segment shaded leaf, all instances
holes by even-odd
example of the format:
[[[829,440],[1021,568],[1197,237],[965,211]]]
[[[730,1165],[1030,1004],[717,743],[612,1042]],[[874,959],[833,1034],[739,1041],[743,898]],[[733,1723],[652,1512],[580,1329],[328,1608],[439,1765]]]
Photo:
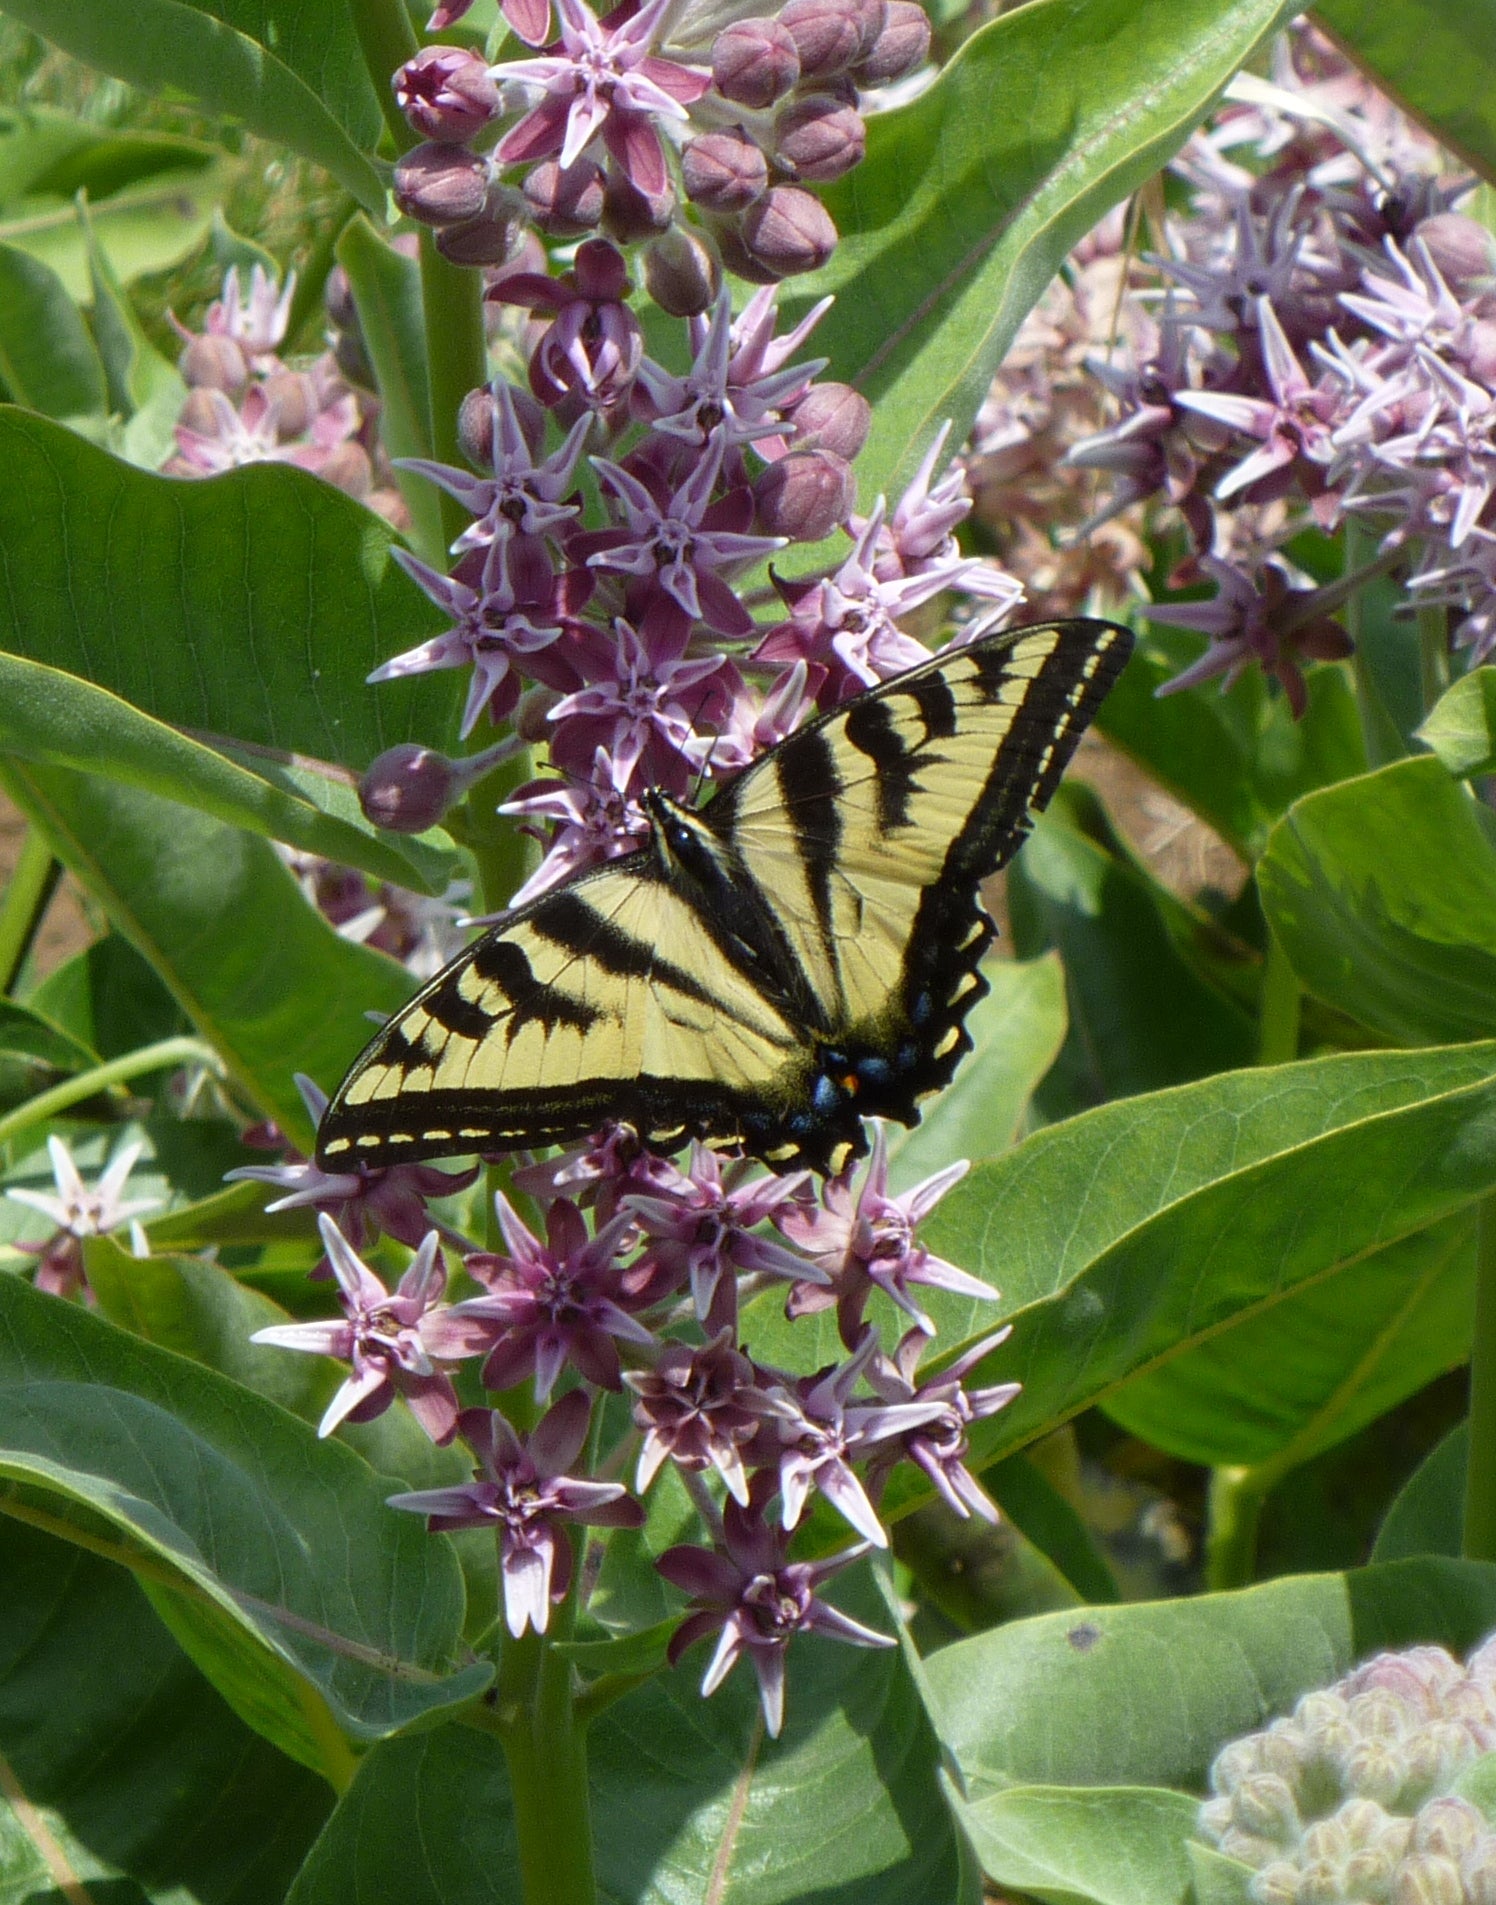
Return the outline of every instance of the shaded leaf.
[[[58,277],[47,266],[12,246],[0,243],[0,375],[11,398],[59,421],[102,423],[108,404],[104,369],[83,318]]]
[[[1052,1116],[1060,1109],[1159,1088],[1248,1063],[1256,1050],[1249,1017],[1200,976],[1179,950],[1165,913],[1177,907],[1135,862],[1114,849],[1101,805],[1089,789],[1073,783],[1061,789],[1050,810],[1040,818],[1008,876],[1009,907],[1016,947],[1026,958],[1053,944],[1064,958],[1071,1028],[1055,1072],[1039,1093],[1040,1106]]]
[[[778,1743],[762,1739],[751,1675],[742,1665],[709,1702],[696,1691],[705,1653],[605,1710],[589,1731],[589,1778],[600,1896],[606,1905],[673,1905],[710,1898],[724,1905],[908,1905],[915,1900],[965,1905],[955,1833],[937,1783],[938,1749],[901,1656],[810,1640],[791,1647],[785,1734]],[[519,1873],[503,1756],[496,1740],[451,1727],[374,1749],[313,1850],[287,1905],[339,1905],[365,1888],[374,1893],[398,1868],[403,1905],[520,1905]],[[859,1590],[856,1617],[887,1628],[875,1598]],[[425,1855],[413,1862],[407,1850],[418,1838]]]
[[[1303,984],[1322,999],[1384,1035],[1410,1044],[1481,1037],[1496,1028],[1496,850],[1472,800],[1440,762],[1425,755],[1304,797],[1275,829],[1257,872],[1259,890],[1275,934]]]
[[[1461,1422],[1428,1455],[1392,1501],[1371,1553],[1373,1561],[1388,1562],[1420,1555],[1460,1556],[1462,1546],[1469,1429]]]
[[[443,891],[451,866],[439,858],[434,880],[403,850],[404,838],[381,833],[363,821],[351,789],[343,804],[347,818],[335,814],[143,714],[122,699],[73,675],[0,653],[0,748],[17,758],[87,772],[187,805],[206,815],[405,886]]]
[[[1378,4],[1378,0],[1324,0],[1316,9],[1317,18],[1386,92],[1433,131],[1438,138],[1488,179],[1496,174],[1496,14],[1488,0],[1400,0],[1393,8]]]
[[[196,1905],[236,1905],[281,1898],[329,1810],[333,1794],[324,1782],[255,1735],[234,1715],[167,1634],[125,1570],[16,1520],[0,1520],[0,1751],[8,1762],[8,1798],[23,1797],[58,1843],[91,1902],[192,1898]],[[1,1866],[6,1899],[61,1900],[56,1873],[26,1821],[12,1813]]]
[[[488,1678],[486,1666],[452,1671],[462,1616],[462,1591],[452,1550],[385,1506],[390,1487],[353,1454],[247,1390],[13,1278],[0,1278],[0,1468],[64,1539],[74,1528],[103,1539],[116,1560],[135,1571],[183,1645],[240,1714],[293,1757],[339,1782],[350,1760],[341,1734],[370,1741],[475,1694]]]
[[[1308,670],[1308,709],[1296,723],[1285,697],[1271,691],[1259,673],[1250,670],[1223,695],[1213,686],[1160,698],[1157,690],[1198,654],[1198,637],[1155,626],[1142,635],[1125,671],[1103,704],[1096,726],[1164,787],[1210,825],[1245,859],[1258,856],[1274,823],[1301,794],[1365,771],[1367,764],[1354,698],[1345,670],[1335,665]]]

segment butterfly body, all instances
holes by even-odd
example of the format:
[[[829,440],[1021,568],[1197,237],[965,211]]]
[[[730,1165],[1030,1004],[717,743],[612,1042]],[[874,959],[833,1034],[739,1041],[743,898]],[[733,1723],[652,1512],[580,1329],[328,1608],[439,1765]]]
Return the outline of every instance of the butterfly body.
[[[319,1133],[318,1161],[330,1169],[535,1146],[581,1137],[612,1118],[633,1124],[650,1147],[670,1151],[692,1136],[754,1154],[779,1171],[807,1166],[832,1173],[865,1148],[861,1121],[872,1114],[914,1124],[920,1100],[945,1086],[970,1043],[962,1021],[987,987],[977,968],[995,931],[980,904],[979,883],[1014,853],[1131,648],[1129,632],[1108,623],[1073,620],[984,638],[887,682],[791,734],[696,811],[655,789],[641,798],[652,832],[644,847],[538,897],[470,947],[375,1037],[331,1102]]]

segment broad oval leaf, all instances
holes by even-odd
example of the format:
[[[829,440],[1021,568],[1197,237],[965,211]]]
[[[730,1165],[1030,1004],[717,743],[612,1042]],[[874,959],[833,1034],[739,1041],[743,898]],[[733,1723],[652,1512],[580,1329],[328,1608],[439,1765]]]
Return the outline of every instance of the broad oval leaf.
[[[1370,1254],[1342,1264],[1278,1302],[1133,1380],[1107,1402],[1107,1411],[1130,1431],[1189,1462],[1288,1470],[1344,1440],[1469,1356],[1475,1274],[1475,1216],[1462,1213]]]
[[[43,418],[0,409],[0,547],[27,550],[27,567],[0,598],[0,648],[94,682],[172,726],[341,764],[357,773],[395,741],[413,739],[441,747],[454,733],[460,686],[450,674],[368,688],[365,677],[378,663],[438,631],[442,617],[390,558],[395,536],[381,519],[327,484],[287,465],[258,465],[198,483],[155,476],[131,467]]]
[[[13,1519],[0,1522],[0,1748],[8,1764],[7,1796],[13,1809],[2,1861],[7,1899],[62,1899],[41,1833],[59,1844],[78,1886],[71,1896],[93,1900],[191,1899],[197,1905],[281,1898],[333,1804],[328,1784],[251,1732],[196,1670],[156,1619],[126,1570]]]
[[[5,11],[84,63],[153,92],[168,87],[319,164],[372,211],[383,209],[383,185],[366,155],[378,139],[382,122],[348,8],[341,0],[138,0],[124,8],[109,0],[6,0]]]
[[[960,1808],[960,1818],[989,1877],[1033,1897],[1063,1905],[1197,1905],[1190,1888],[1191,1875],[1186,1846],[1193,1829],[1198,1803],[1180,1794],[1148,1787],[1070,1788],[1017,1785]]]
[[[410,857],[404,836],[382,834],[364,821],[350,790],[345,790],[345,818],[302,796],[293,784],[284,786],[145,715],[121,698],[63,671],[0,653],[0,749],[16,758],[91,773],[180,802],[214,818],[362,870],[402,886],[441,892],[453,870],[453,860],[438,854]],[[323,800],[332,798],[332,784],[323,780]]]
[[[1222,1746],[1290,1710],[1302,1693],[1328,1685],[1377,1650],[1436,1642],[1461,1655],[1496,1626],[1496,1567],[1472,1562],[1421,1559],[1332,1574],[1294,1576],[1240,1591],[1170,1601],[1091,1608],[1021,1622],[955,1643],[925,1663],[931,1698],[944,1745],[955,1757],[971,1795],[1036,1785],[1089,1789],[1134,1784],[1204,1793],[1209,1764]]]
[[[1436,758],[1409,759],[1300,799],[1274,831],[1256,874],[1263,904],[1279,942],[1304,985],[1327,1002],[1394,1040],[1414,1044],[1486,1036],[1496,1030],[1496,848],[1474,802]]]
[[[1395,1497],[1378,1532],[1371,1559],[1380,1563],[1422,1555],[1459,1556],[1462,1548],[1469,1431],[1461,1422],[1431,1451]]]
[[[835,375],[857,384],[874,404],[873,432],[858,467],[867,496],[911,473],[944,418],[953,418],[959,443],[1019,325],[1084,232],[1171,156],[1260,40],[1295,10],[1280,0],[1034,0],[980,30],[917,102],[870,122],[867,159],[827,194],[842,239],[829,266],[795,286],[797,305],[833,291],[838,302],[817,333],[816,348],[830,354]]]
[[[338,1779],[348,1755],[338,1733],[368,1742],[476,1694],[489,1669],[454,1664],[464,1604],[453,1551],[386,1506],[390,1485],[344,1446],[317,1440],[314,1429],[230,1381],[10,1277],[0,1279],[0,1469],[56,1534],[87,1531],[96,1550],[102,1525],[113,1558],[136,1570],[173,1613],[173,1630],[238,1711],[295,1757]]]

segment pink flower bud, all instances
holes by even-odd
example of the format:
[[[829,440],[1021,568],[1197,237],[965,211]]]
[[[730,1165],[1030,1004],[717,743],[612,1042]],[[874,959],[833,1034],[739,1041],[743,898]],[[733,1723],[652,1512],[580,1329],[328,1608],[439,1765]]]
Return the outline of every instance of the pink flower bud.
[[[799,56],[802,77],[817,79],[846,71],[870,51],[885,23],[886,11],[884,0],[789,0],[779,14],[780,24],[788,30]]]
[[[862,161],[865,151],[865,130],[857,109],[827,96],[816,95],[796,101],[781,114],[776,124],[775,161],[799,179],[822,182],[838,178]]]
[[[392,80],[397,102],[413,129],[425,139],[459,144],[472,138],[494,119],[499,109],[499,94],[482,58],[462,47],[429,46],[397,70]]]
[[[673,188],[668,183],[661,193],[647,193],[615,167],[609,166],[604,183],[602,223],[609,236],[618,244],[629,244],[645,240],[668,230],[673,220],[676,200]]]
[[[211,387],[199,386],[189,390],[178,419],[179,426],[201,436],[217,438],[221,427],[220,409],[213,399]]]
[[[576,236],[595,229],[602,218],[604,207],[604,183],[602,169],[590,159],[579,159],[563,171],[556,159],[548,159],[533,167],[524,179],[522,191],[537,226],[552,237]]]
[[[795,453],[821,448],[850,463],[863,448],[871,427],[872,410],[867,400],[845,383],[815,383],[791,413],[795,432],[793,442]]]
[[[357,500],[367,499],[373,487],[373,473],[368,454],[358,442],[344,441],[331,450],[323,461],[316,466],[316,473],[326,482]]]
[[[708,210],[726,213],[742,212],[768,188],[768,166],[763,151],[747,133],[739,128],[705,134],[687,143],[682,154],[682,177],[687,197]]]
[[[192,388],[210,387],[233,393],[241,390],[247,381],[248,369],[243,351],[233,338],[219,333],[192,337],[178,357],[178,368],[185,382]]]
[[[490,171],[487,160],[463,147],[428,141],[404,156],[394,168],[394,195],[401,210],[418,221],[434,226],[456,223],[475,217],[485,208]]]
[[[526,230],[525,203],[519,193],[495,184],[490,186],[483,211],[476,218],[438,229],[434,242],[439,252],[453,264],[471,267],[494,267],[506,263],[516,252]]]
[[[413,743],[401,743],[378,755],[359,783],[359,800],[365,817],[376,827],[400,833],[420,833],[439,823],[462,789],[454,764],[441,754]]]
[[[828,261],[835,249],[837,237],[836,227],[820,201],[809,193],[792,186],[775,186],[749,209],[743,220],[742,239],[747,253],[777,279],[818,269]]]
[[[697,315],[709,309],[720,289],[721,269],[709,247],[695,233],[678,226],[658,237],[644,252],[644,285],[650,297],[668,315],[679,318]]]
[[[846,519],[855,499],[855,484],[850,465],[827,450],[814,449],[802,452],[797,450],[768,466],[753,485],[758,524],[763,533],[784,536],[795,542],[816,542],[828,536]]]
[[[733,102],[755,109],[767,108],[791,90],[800,78],[800,58],[794,37],[781,22],[763,17],[735,22],[724,29],[712,46],[712,72],[716,90]]]
[[[305,375],[291,371],[278,371],[265,381],[264,390],[275,416],[278,436],[284,442],[304,435],[311,426],[319,408],[311,382]]]
[[[887,23],[853,70],[853,76],[861,85],[869,87],[884,85],[916,69],[928,56],[931,40],[930,21],[923,7],[910,0],[887,0]]]
[[[494,424],[498,409],[490,386],[482,385],[468,392],[463,399],[458,413],[457,432],[463,453],[479,471],[492,471],[494,460]],[[533,457],[539,453],[546,427],[545,411],[530,393],[517,385],[510,385],[509,391],[521,432]]]
[[[1496,272],[1496,239],[1477,221],[1460,213],[1444,212],[1424,219],[1417,225],[1415,235],[1424,242],[1441,274],[1457,296],[1464,297],[1480,287],[1489,289]]]

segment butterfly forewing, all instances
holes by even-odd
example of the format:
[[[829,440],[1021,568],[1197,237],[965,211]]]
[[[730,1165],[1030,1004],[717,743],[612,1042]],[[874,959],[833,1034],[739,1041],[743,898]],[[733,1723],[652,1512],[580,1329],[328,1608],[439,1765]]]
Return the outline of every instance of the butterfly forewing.
[[[319,1134],[319,1159],[330,1168],[538,1145],[581,1136],[612,1118],[634,1123],[648,1142],[669,1147],[689,1133],[745,1147],[782,1169],[803,1162],[830,1170],[863,1145],[860,1118],[871,1111],[913,1122],[918,1098],[945,1083],[967,1043],[961,1021],[983,987],[975,969],[992,931],[979,907],[978,883],[1012,856],[1130,650],[1129,632],[1108,623],[1071,620],[986,638],[947,653],[820,718],[770,751],[694,817],[673,809],[683,831],[679,853],[658,833],[651,846],[543,896],[470,947],[371,1042],[330,1105]]]

